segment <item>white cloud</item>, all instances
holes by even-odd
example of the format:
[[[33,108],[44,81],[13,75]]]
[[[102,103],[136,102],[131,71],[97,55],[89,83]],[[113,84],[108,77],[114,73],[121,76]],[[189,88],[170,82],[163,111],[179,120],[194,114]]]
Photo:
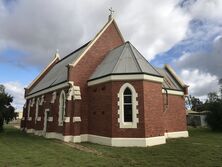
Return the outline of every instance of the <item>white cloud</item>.
[[[116,12],[116,19],[126,39],[131,41],[148,59],[153,59],[156,53],[165,51],[184,38],[190,18],[181,8],[177,6],[179,0],[165,0],[161,1],[152,0],[148,1],[144,0],[134,1],[128,1],[124,0],[120,1],[115,1],[111,0],[105,1],[93,1],[86,0],[78,1],[66,0],[65,2],[60,0],[20,0],[14,2],[16,3],[11,10],[7,10],[6,9],[1,0],[0,7],[5,9],[1,11],[0,18],[0,28],[1,43],[5,43],[6,47],[16,48],[22,51],[27,52],[27,56],[18,59],[21,63],[39,66],[45,63],[50,59],[57,48],[59,49],[62,56],[67,54],[74,49],[91,39],[107,20],[108,14],[108,9],[111,5]]]
[[[217,36],[212,43],[212,48],[209,52],[208,50],[206,51],[203,50],[198,52],[192,53],[186,53],[176,60],[174,60],[175,65],[179,68],[186,69],[196,69],[196,68],[203,72],[208,73],[209,73],[218,77],[218,78],[222,78],[222,72],[221,74],[222,64],[222,42],[222,38],[221,36]]]
[[[180,74],[181,78],[189,85],[189,94],[199,97],[203,100],[209,92],[218,92],[219,88],[218,84],[218,80],[217,76],[213,75],[209,73],[206,73],[202,72],[198,69],[193,69],[191,70],[187,69],[183,69]]]
[[[6,90],[6,92],[10,94],[10,95],[14,97],[12,105],[16,108],[17,111],[21,111],[23,110],[23,106],[25,102],[24,95],[24,87],[26,87],[17,81],[13,81],[4,83],[2,84],[5,86]]]
[[[189,22],[191,18],[190,18],[189,14],[185,13],[181,8],[177,6],[178,2],[177,0],[166,0],[160,1],[152,0],[150,1],[131,1],[131,3],[128,7],[126,12],[120,17],[120,27],[123,27],[123,32],[136,46],[143,53],[146,58],[150,60],[154,58],[157,53],[163,52],[169,49],[178,42],[184,38],[188,27]]]
[[[222,7],[222,1],[220,0],[197,0],[192,6],[191,4],[190,11],[191,15],[195,18],[202,19],[209,19],[213,21],[218,21],[222,19],[222,13],[221,15]]]

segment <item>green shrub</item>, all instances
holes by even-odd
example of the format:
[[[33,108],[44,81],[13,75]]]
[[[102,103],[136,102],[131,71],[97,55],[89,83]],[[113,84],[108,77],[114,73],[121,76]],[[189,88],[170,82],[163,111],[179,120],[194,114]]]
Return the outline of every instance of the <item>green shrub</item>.
[[[218,100],[211,102],[210,101],[207,105],[207,108],[209,112],[207,114],[206,120],[209,126],[212,130],[218,131],[222,131],[222,100],[218,99]]]

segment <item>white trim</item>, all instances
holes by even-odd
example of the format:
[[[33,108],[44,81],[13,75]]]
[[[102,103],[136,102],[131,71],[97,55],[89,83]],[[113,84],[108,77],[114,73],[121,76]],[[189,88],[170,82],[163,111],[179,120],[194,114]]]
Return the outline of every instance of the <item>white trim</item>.
[[[70,121],[70,117],[64,117],[64,121],[65,123],[69,123]]]
[[[64,136],[63,134],[55,132],[46,132],[45,135],[46,138],[53,138],[61,140],[67,142],[72,142],[76,143],[83,142],[90,142],[105,145],[119,147],[142,147],[153,146],[163,144],[167,143],[166,142],[166,138],[171,138],[188,137],[188,131],[181,131],[177,132],[173,132],[165,133],[165,136],[160,136],[144,138],[119,138],[113,137],[115,138],[101,136],[89,134],[83,134],[75,136],[69,135]],[[27,133],[33,133],[40,136],[44,134],[42,130],[26,129],[25,129]]]
[[[40,101],[39,105],[43,105],[44,101],[44,95],[42,95],[40,99]]]
[[[53,91],[61,88],[68,87],[70,83],[71,82],[66,82],[61,84],[60,84],[49,88],[45,90],[43,90],[33,94],[26,97],[24,98],[29,99],[33,97],[48,93],[48,92],[52,92]]]
[[[164,66],[173,76],[179,83],[182,87],[186,87],[188,85],[184,85],[186,84],[178,77],[176,73],[170,65],[166,64]]]
[[[157,145],[164,144],[166,143],[166,139],[165,136],[159,136],[155,137],[152,137],[146,138],[146,146],[153,146]]]
[[[94,143],[105,145],[111,146],[112,144],[111,138],[109,137],[100,136],[88,134],[88,141]]]
[[[61,140],[67,142],[72,141],[73,136],[70,135],[64,136],[60,133],[52,132],[46,132],[46,136],[44,137],[49,138],[53,138]]]
[[[81,122],[81,117],[73,117],[73,122]]]
[[[54,132],[47,132],[46,134],[46,138],[53,138],[61,140],[65,142],[69,142],[80,143],[81,141],[81,136],[76,136],[68,135],[64,136],[63,134]]]
[[[44,112],[43,125],[43,135],[45,135],[47,131],[47,127],[48,117],[48,112],[51,110],[47,108],[47,110],[46,108]]]
[[[171,90],[167,90],[167,93],[171,95],[184,96],[184,92],[183,91]],[[162,93],[166,94],[166,90],[162,89]]]
[[[27,106],[27,101],[26,101],[23,107],[24,108],[28,107]]]
[[[52,102],[52,104],[55,103],[56,98],[56,94],[57,94],[55,90],[52,94],[51,104]]]
[[[36,101],[36,105],[35,118],[35,123],[36,123],[38,116],[39,111],[39,107],[40,99],[38,97]]]
[[[185,137],[189,137],[189,135],[188,131],[180,131],[176,132],[169,132],[165,133],[165,137],[168,138],[176,138]]]
[[[83,134],[85,135],[81,135],[81,140],[88,141],[94,143],[111,146],[122,147],[135,147],[133,146],[141,147],[152,146],[156,145],[165,144],[166,143],[166,139],[165,136],[161,136],[145,138],[113,138],[101,136],[94,135],[88,134],[89,135]]]
[[[119,127],[122,128],[137,128],[137,125],[139,121],[138,115],[139,113],[138,108],[137,110],[138,103],[137,99],[138,95],[136,92],[135,88],[130,84],[128,83],[126,83],[122,85],[117,96],[118,96],[119,101],[118,102],[119,110],[118,108],[118,112],[119,118],[118,119]],[[124,122],[124,99],[123,94],[126,88],[129,88],[131,90],[132,94],[132,122]]]
[[[81,139],[81,142],[85,142],[89,141],[88,138],[88,134],[82,134],[80,135]]]
[[[35,130],[33,129],[25,129],[26,133],[34,133]]]
[[[62,126],[63,125],[63,121],[66,119],[65,116],[66,110],[65,112],[66,108],[66,95],[64,90],[63,89],[60,93],[59,102],[59,109],[58,122],[58,126]]]
[[[31,101],[31,107],[33,107],[35,103],[35,99],[34,97]]]
[[[56,56],[55,57],[49,65],[36,77],[30,84],[27,88],[28,89],[41,77],[52,64],[58,59],[60,58]]]
[[[37,117],[37,120],[35,121],[41,121],[41,117]]]
[[[93,80],[88,82],[88,86],[90,86],[106,82],[111,81],[128,80],[146,80],[156,82],[162,83],[163,82],[163,78],[161,77],[154,76],[146,74],[133,74],[127,75],[127,74],[125,75],[112,75],[104,77],[99,79]]]
[[[28,100],[28,105],[27,118],[29,118],[30,114],[31,104],[31,100],[32,99]]]
[[[76,99],[81,100],[81,96],[80,87],[78,86],[74,86],[72,83],[68,91],[67,96],[67,100],[73,100],[71,99],[76,100],[78,100]]]
[[[38,136],[42,136],[43,135],[43,131],[41,130],[34,130],[34,134]]]
[[[28,117],[28,121],[32,121],[32,117]]]
[[[81,136],[80,135],[78,136],[73,136],[72,142],[77,143],[81,143]]]
[[[53,117],[48,117],[48,122],[53,122]]]

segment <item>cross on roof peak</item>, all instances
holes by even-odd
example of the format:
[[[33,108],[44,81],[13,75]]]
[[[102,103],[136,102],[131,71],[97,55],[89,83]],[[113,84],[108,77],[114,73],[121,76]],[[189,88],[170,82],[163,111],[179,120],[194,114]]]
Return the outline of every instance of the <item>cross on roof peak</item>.
[[[112,8],[111,6],[109,9],[110,13],[109,15],[109,19],[110,21],[113,17],[113,13],[115,12]]]
[[[109,8],[110,14],[110,15],[114,15],[113,14],[115,11],[111,8],[113,7]]]

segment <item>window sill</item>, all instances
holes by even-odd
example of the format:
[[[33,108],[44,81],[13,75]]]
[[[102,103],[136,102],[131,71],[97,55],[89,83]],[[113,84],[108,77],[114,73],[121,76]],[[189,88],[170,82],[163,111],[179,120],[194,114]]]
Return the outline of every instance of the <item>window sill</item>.
[[[120,124],[120,128],[127,128],[132,129],[133,128],[137,128],[137,123],[131,122],[123,122]]]

